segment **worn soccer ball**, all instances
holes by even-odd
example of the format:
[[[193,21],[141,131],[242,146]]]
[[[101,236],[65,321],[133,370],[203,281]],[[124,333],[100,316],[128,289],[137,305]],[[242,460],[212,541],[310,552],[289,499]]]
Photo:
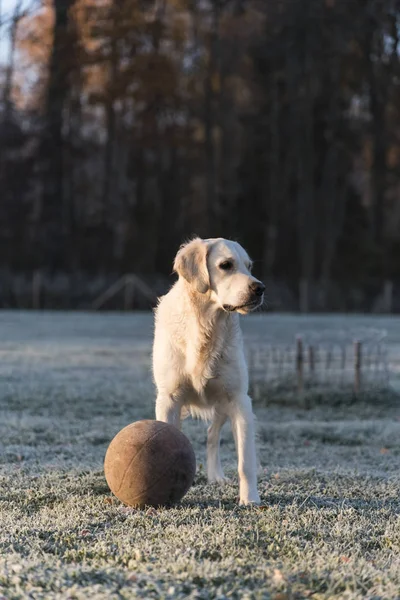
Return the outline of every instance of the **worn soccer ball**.
[[[112,492],[124,503],[129,506],[141,508],[147,506],[165,506],[174,504],[180,501],[192,485],[196,470],[196,464],[195,455],[191,444],[185,435],[174,426],[163,422],[152,420],[143,420],[132,423],[121,430],[111,442],[107,450],[104,463],[104,471],[107,482]]]

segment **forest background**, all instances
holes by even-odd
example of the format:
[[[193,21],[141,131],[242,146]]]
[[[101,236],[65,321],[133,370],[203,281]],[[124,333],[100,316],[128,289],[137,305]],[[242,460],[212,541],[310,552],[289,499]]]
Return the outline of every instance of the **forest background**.
[[[173,257],[181,242],[192,234],[208,237],[222,236],[240,240],[255,260],[256,274],[267,282],[271,310],[400,312],[400,1],[394,0],[18,0],[0,0],[0,307],[83,308],[122,276],[133,273],[156,295],[167,290]],[[150,294],[139,293],[129,295],[128,307],[143,308],[151,304]],[[118,293],[105,302],[103,307],[119,307]]]

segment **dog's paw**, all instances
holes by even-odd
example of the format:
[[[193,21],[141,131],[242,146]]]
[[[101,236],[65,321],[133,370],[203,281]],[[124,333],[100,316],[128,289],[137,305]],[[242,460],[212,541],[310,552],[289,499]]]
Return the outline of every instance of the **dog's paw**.
[[[251,507],[257,508],[262,505],[260,500],[257,501],[253,500],[240,500],[239,498],[239,506],[241,506],[247,508],[253,508]]]
[[[222,474],[214,474],[208,476],[208,483],[212,484],[225,485],[229,484],[231,483],[231,479],[227,477]]]
[[[259,500],[259,502],[251,501],[243,501],[239,500],[239,506],[243,508],[259,508],[261,504]]]
[[[259,506],[261,503],[258,493],[254,493],[254,494],[242,496],[239,497],[239,506],[245,506],[249,507],[254,506]]]

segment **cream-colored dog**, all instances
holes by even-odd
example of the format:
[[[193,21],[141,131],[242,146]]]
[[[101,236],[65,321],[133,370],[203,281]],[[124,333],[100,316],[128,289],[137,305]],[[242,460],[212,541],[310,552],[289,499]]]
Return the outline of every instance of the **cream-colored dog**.
[[[175,258],[174,269],[179,274],[179,279],[169,292],[161,298],[156,313],[153,355],[153,371],[158,393],[156,403],[156,419],[181,427],[181,413],[189,413],[212,422],[208,430],[207,453],[207,469],[209,482],[223,482],[224,478],[219,452],[221,428],[228,418],[231,422],[238,456],[238,470],[240,485],[240,504],[259,503],[253,411],[251,400],[248,394],[248,374],[244,354],[238,313],[246,314],[262,305],[265,286],[251,275],[251,261],[245,251],[238,243],[219,238],[205,240],[197,238],[181,247]]]

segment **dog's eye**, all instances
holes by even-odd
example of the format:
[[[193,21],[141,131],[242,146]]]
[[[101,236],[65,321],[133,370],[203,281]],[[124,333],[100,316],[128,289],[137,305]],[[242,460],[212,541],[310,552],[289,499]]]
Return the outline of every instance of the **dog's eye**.
[[[220,269],[227,271],[228,270],[232,269],[233,265],[234,264],[230,261],[224,261],[219,265]]]

